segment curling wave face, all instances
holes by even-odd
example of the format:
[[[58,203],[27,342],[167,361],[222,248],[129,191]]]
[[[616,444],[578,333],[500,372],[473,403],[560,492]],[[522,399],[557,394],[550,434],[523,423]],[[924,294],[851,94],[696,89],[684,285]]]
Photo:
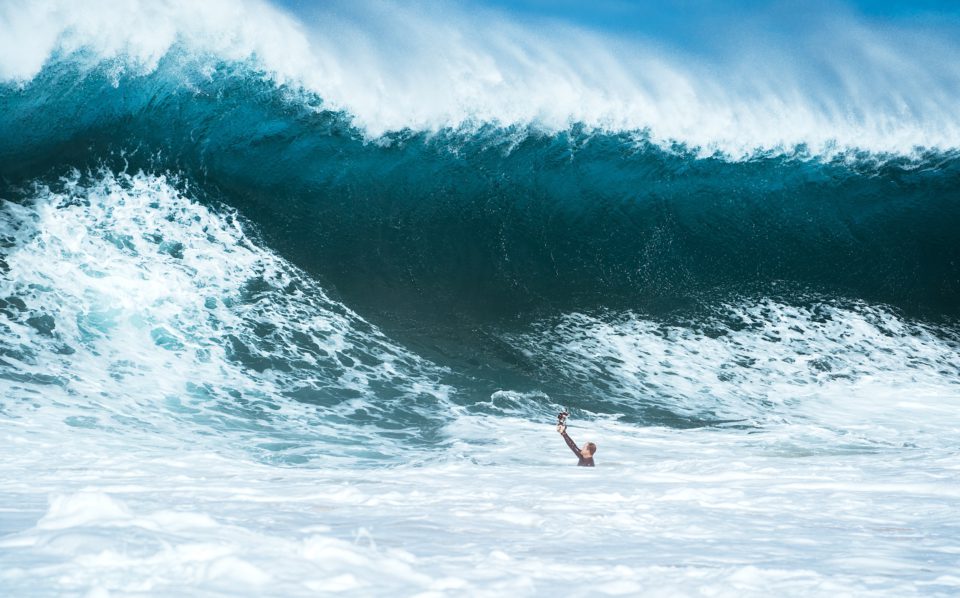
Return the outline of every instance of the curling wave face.
[[[4,56],[0,92],[0,176],[12,184],[52,176],[76,167],[177,172],[252,221],[272,246],[365,313],[402,312],[508,316],[545,306],[558,310],[612,307],[652,309],[745,288],[766,292],[777,282],[895,304],[914,313],[955,313],[960,301],[960,212],[956,113],[946,105],[960,86],[954,62],[934,61],[930,51],[953,52],[949,36],[932,28],[879,33],[850,17],[837,41],[857,49],[842,60],[799,33],[801,65],[778,76],[754,71],[769,90],[740,90],[724,78],[704,80],[671,63],[668,54],[633,47],[643,66],[613,59],[619,44],[584,32],[548,29],[539,36],[508,23],[489,36],[466,33],[458,13],[446,8],[444,25],[399,9],[344,8],[300,22],[261,2],[190,4],[170,1],[151,5],[144,14],[122,3],[88,12],[54,2],[4,5],[7,40],[31,40]],[[372,39],[384,23],[403,23],[426,43],[399,42],[393,52],[407,59],[399,69]],[[565,54],[571,36],[582,42],[576,51],[593,59],[591,68]],[[718,73],[739,73],[729,57]],[[727,114],[721,126],[703,121]],[[435,51],[455,42],[459,51]],[[767,140],[759,132],[786,135]]]
[[[455,417],[472,413],[548,417],[566,396],[571,407],[639,423],[689,427],[729,420],[768,422],[805,412],[818,394],[845,395],[844,386],[879,377],[889,387],[919,385],[946,391],[960,376],[955,360],[956,340],[950,327],[912,323],[885,307],[808,295],[805,302],[743,297],[694,312],[682,310],[658,317],[629,312],[571,313],[512,326],[486,326],[476,353],[445,352],[442,330],[416,355],[390,341],[376,328],[327,295],[308,275],[257,244],[234,211],[201,206],[165,177],[101,174],[74,175],[5,205],[2,214],[3,262],[3,378],[9,397],[21,397],[6,406],[9,415],[36,415],[30,396],[60,396],[56,403],[72,405],[71,397],[99,396],[92,405],[81,399],[62,415],[67,425],[110,429],[128,420],[139,424],[148,411],[160,405],[166,416],[148,422],[233,434],[247,447],[247,434],[290,435],[288,442],[266,443],[292,455],[338,436],[361,455],[372,445],[385,457],[402,448],[387,439],[436,445],[446,439],[442,429]],[[508,381],[520,394],[490,394],[490,388]],[[793,386],[794,400],[782,404],[777,397]]]
[[[746,161],[698,157],[693,151],[660,148],[640,133],[593,133],[580,126],[555,134],[526,128],[394,133],[370,142],[344,114],[322,109],[300,90],[274,86],[244,65],[219,63],[212,72],[184,71],[184,53],[167,54],[150,74],[117,76],[104,66],[86,72],[70,62],[52,64],[24,88],[8,86],[0,95],[5,110],[0,127],[0,155],[7,180],[22,181],[76,167],[176,171],[202,189],[201,199],[226,201],[253,222],[275,250],[329,284],[355,308],[369,312],[511,315],[534,308],[577,309],[610,306],[647,309],[746,288],[767,292],[778,281],[890,303],[917,313],[955,313],[960,301],[960,198],[960,160],[954,152],[932,152],[910,158],[853,151],[828,159],[803,153],[758,155]]]

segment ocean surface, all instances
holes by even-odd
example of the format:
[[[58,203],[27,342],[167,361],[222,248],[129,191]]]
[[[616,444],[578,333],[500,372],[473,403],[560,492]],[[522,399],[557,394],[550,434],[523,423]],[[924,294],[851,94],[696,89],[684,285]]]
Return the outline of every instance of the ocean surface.
[[[954,596],[960,593],[960,55],[955,20],[882,21],[815,5],[811,21],[769,38],[746,35],[709,52],[466,4],[273,5],[254,1],[67,2],[0,0],[0,594],[6,596],[343,595]],[[596,468],[581,470],[553,426],[565,407],[574,441],[597,443]]]

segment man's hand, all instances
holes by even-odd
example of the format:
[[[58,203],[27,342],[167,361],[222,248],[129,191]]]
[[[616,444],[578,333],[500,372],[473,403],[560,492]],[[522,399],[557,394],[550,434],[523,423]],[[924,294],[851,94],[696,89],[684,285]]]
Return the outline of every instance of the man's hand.
[[[566,429],[566,425],[561,423],[557,425],[557,432],[562,434],[565,433]]]

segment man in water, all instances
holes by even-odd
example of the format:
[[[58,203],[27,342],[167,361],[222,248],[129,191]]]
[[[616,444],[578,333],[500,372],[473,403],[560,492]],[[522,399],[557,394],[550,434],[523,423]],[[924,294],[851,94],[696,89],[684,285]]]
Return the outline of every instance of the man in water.
[[[566,425],[562,420],[557,426],[557,430],[562,436],[569,447],[578,456],[578,466],[582,466],[591,467],[595,466],[593,458],[597,447],[593,442],[588,442],[583,449],[579,448],[566,432]]]

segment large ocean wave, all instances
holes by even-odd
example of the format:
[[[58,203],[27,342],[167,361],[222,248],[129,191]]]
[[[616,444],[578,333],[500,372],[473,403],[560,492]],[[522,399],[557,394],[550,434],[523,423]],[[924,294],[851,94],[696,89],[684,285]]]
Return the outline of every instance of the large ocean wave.
[[[826,157],[799,146],[790,152],[759,152],[745,160],[701,156],[685,146],[661,147],[644,132],[600,132],[578,125],[554,134],[531,126],[505,128],[488,125],[473,130],[401,131],[369,140],[347,114],[327,110],[300,89],[278,88],[245,65],[218,64],[218,69],[184,82],[181,52],[164,57],[150,74],[119,77],[103,64],[88,72],[70,61],[53,63],[24,87],[7,85],[0,98],[5,113],[0,126],[0,156],[8,188],[34,180],[54,180],[74,168],[175,173],[213,202],[227,202],[250,220],[276,250],[327,283],[356,307],[373,311],[476,312],[505,315],[537,309],[656,308],[731,292],[772,292],[790,286],[890,303],[915,313],[955,313],[960,301],[960,203],[957,196],[960,160],[954,151],[927,151],[906,156],[852,150]]]
[[[739,343],[740,318],[728,314],[772,303],[801,330],[823,330],[821,305],[834,305],[842,322],[870,317],[915,319],[949,330],[960,306],[960,156],[944,111],[927,107],[897,120],[905,126],[937,127],[948,137],[922,146],[848,145],[890,114],[867,101],[857,105],[872,118],[847,120],[859,134],[819,144],[822,124],[810,125],[792,146],[751,137],[751,127],[703,144],[656,129],[667,120],[650,111],[658,125],[571,110],[559,120],[536,108],[537,116],[491,116],[477,106],[449,100],[470,118],[445,111],[371,125],[370,90],[354,88],[356,103],[342,97],[348,77],[328,73],[348,47],[368,75],[385,66],[349,43],[335,51],[328,44],[344,33],[321,22],[306,27],[278,10],[259,3],[193,5],[170,2],[141,13],[120,5],[92,14],[54,3],[4,6],[9,40],[42,17],[44,27],[24,50],[3,58],[5,82],[0,87],[0,177],[7,208],[6,268],[21,260],[17,274],[7,274],[7,315],[18,330],[37,329],[41,349],[9,340],[5,354],[59,386],[75,352],[94,331],[82,321],[93,313],[85,280],[60,281],[27,263],[97,259],[116,246],[131,270],[184,274],[194,227],[181,214],[235,214],[244,239],[274,267],[243,266],[205,297],[198,286],[174,294],[201,319],[223,294],[240,306],[206,332],[156,315],[150,343],[184,356],[186,340],[220,347],[223,358],[280,386],[264,393],[326,407],[361,399],[356,422],[381,428],[417,426],[414,437],[430,444],[454,410],[484,404],[493,388],[574,397],[574,406],[642,421],[687,426],[758,415],[753,407],[769,403],[762,393],[739,398],[733,410],[718,399],[641,384],[630,375],[596,371],[585,355],[567,360],[534,343],[546,322],[603,322],[629,336],[638,332],[636,318]],[[44,243],[42,256],[29,257],[36,238],[58,233],[38,228],[45,213],[69,219],[100,245],[61,254]],[[379,13],[342,11],[333,22],[347,28],[351,13],[371,19],[396,19],[440,36],[435,21],[386,7]],[[302,322],[307,313],[352,348],[314,354],[325,342],[282,322]],[[120,240],[161,238],[148,249],[170,257],[136,266]],[[166,209],[169,231],[136,232],[161,218],[117,218],[126,210]],[[497,69],[516,68],[483,35],[471,39],[470,52],[487,51]],[[928,72],[927,97],[949,93],[953,74],[946,68]],[[382,107],[413,103],[388,76],[382,82]],[[553,31],[525,37],[527,61],[555,41]],[[396,380],[366,369],[398,359],[408,364]],[[196,254],[214,262],[234,260],[234,251],[205,245]],[[795,381],[817,385],[831,358],[804,360],[813,378]],[[678,75],[661,55],[658,85],[676,84]],[[230,391],[191,383],[195,391],[230,403]],[[579,68],[576,60],[543,63],[544,70]],[[912,38],[903,32],[887,41],[903,52]],[[821,104],[803,104],[828,121],[837,116]],[[732,139],[752,147],[749,153],[722,151]],[[878,33],[862,43],[859,61],[881,40]],[[58,290],[44,300],[36,274]],[[282,289],[292,283],[305,298],[293,302]],[[427,58],[411,53],[411,77]],[[758,357],[727,357],[723,363],[754,363]],[[591,53],[610,40],[589,38]],[[376,327],[407,348],[391,347]],[[934,69],[914,52],[914,67]],[[510,96],[488,81],[496,98]],[[899,78],[888,83],[906,94]],[[297,350],[315,356],[302,363]]]
[[[748,593],[773,587],[791,593],[954,591],[956,441],[960,395],[960,120],[954,108],[960,77],[951,22],[882,24],[854,16],[815,16],[783,34],[761,36],[741,22],[746,40],[704,53],[469,7],[337,3],[290,13],[262,2],[169,2],[148,3],[0,2],[0,429],[5,516],[0,522],[0,588],[16,592],[366,592],[600,592]],[[560,408],[569,408],[577,440],[597,439],[601,466],[588,477],[556,474],[563,459],[551,424]],[[621,556],[643,567],[610,566],[611,541]],[[584,554],[558,561],[576,537]]]

